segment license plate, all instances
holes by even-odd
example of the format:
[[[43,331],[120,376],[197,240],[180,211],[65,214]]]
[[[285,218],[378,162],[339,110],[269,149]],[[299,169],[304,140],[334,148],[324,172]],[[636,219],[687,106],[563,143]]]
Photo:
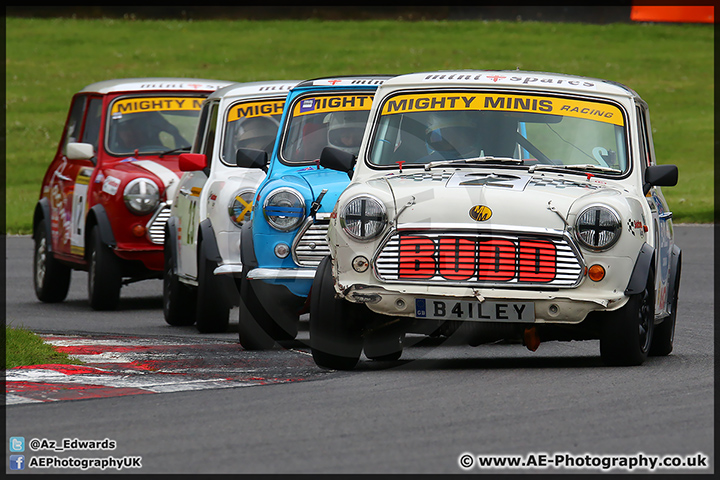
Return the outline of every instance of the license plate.
[[[416,318],[459,320],[489,321],[498,322],[535,322],[534,303],[530,302],[498,302],[488,301],[482,302],[470,301],[415,299],[416,309],[415,314]]]

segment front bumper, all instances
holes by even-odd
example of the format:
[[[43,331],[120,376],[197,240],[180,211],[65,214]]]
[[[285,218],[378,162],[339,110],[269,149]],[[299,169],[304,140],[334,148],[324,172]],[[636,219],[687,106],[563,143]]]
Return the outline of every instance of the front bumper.
[[[437,300],[448,305],[447,316],[440,320],[460,320],[476,322],[497,321],[496,318],[486,320],[484,316],[476,314],[475,318],[458,318],[451,313],[452,306],[460,302],[469,302],[475,305],[476,311],[484,305],[490,306],[494,309],[498,306],[507,306],[507,311],[512,312],[515,304],[532,305],[535,314],[529,319],[517,320],[511,315],[505,320],[538,323],[577,324],[583,321],[591,311],[611,311],[620,308],[629,300],[621,291],[612,297],[581,295],[569,290],[541,292],[533,291],[489,289],[452,288],[437,286],[409,286],[392,290],[375,286],[354,285],[340,292],[341,296],[352,302],[365,304],[370,310],[383,315],[398,317],[409,317],[423,319],[423,315],[418,315],[416,300],[431,302]]]
[[[259,291],[261,284],[263,290],[282,287],[282,290],[288,290],[293,296],[305,298],[309,295],[315,275],[316,268],[253,268],[247,272],[246,279],[251,281],[254,289]],[[265,300],[271,302],[275,302],[272,296],[268,296]]]
[[[242,264],[224,264],[219,266],[213,271],[214,275],[228,275],[239,278],[243,271],[243,267]]]
[[[150,249],[144,247],[136,249],[132,248],[127,248],[123,245],[112,249],[116,256],[125,261],[130,262],[141,262],[145,269],[161,276],[164,268],[164,259],[162,246]]]
[[[316,269],[309,269],[305,268],[301,269],[288,269],[256,268],[249,271],[247,275],[247,279],[252,280],[264,280],[268,281],[277,280],[313,280],[315,275]]]

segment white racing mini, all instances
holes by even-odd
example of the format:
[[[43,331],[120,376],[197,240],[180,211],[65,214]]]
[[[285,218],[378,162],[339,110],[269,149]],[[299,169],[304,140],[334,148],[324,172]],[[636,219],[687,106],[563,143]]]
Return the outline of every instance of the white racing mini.
[[[164,317],[168,324],[177,326],[194,324],[201,333],[224,331],[228,328],[229,309],[240,302],[233,274],[242,270],[240,258],[240,227],[250,220],[254,195],[257,187],[266,176],[263,170],[237,167],[236,153],[239,148],[250,148],[272,152],[287,93],[297,81],[267,81],[235,84],[218,90],[208,97],[203,104],[192,152],[180,155],[179,168],[184,172],[176,189],[169,218],[165,228],[163,297]]]
[[[500,341],[521,342],[534,351],[542,341],[599,339],[601,359],[610,365],[639,365],[650,355],[667,355],[672,351],[682,252],[674,243],[672,215],[659,187],[677,184],[677,166],[656,164],[647,104],[629,87],[605,80],[546,73],[514,71],[462,71],[408,74],[388,80],[378,89],[357,161],[339,151],[325,151],[320,165],[354,173],[352,180],[335,205],[328,232],[330,253],[320,264],[311,290],[310,341],[314,358],[319,367],[353,369],[363,352],[370,359],[399,359],[407,333],[459,338],[471,345]]]

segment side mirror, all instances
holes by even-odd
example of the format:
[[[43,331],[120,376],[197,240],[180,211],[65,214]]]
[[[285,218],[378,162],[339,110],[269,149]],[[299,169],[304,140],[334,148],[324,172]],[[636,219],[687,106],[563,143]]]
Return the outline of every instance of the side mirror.
[[[676,165],[654,165],[647,168],[644,176],[645,183],[643,186],[643,191],[645,194],[654,186],[673,186],[677,185],[678,179],[678,169]]]
[[[331,147],[325,147],[322,151],[320,157],[320,165],[326,168],[347,173],[351,178],[356,159],[355,155],[352,154],[343,150]]]
[[[178,166],[180,171],[187,172],[204,170],[207,166],[207,157],[205,154],[189,153],[182,153],[179,157]]]
[[[262,150],[247,148],[241,148],[237,150],[236,157],[236,164],[240,167],[261,169],[266,172],[267,172],[268,155],[266,151]]]
[[[94,148],[92,144],[86,143],[78,143],[72,142],[67,144],[66,149],[66,157],[70,160],[89,160],[95,156]]]

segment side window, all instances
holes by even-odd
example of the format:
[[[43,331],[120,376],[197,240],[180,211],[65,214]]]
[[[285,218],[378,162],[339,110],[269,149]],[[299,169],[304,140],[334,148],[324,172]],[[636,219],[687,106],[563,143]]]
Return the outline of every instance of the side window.
[[[207,128],[207,124],[211,107],[211,103],[205,103],[202,108],[198,122],[195,137],[193,142],[192,153],[201,153],[203,139]]]
[[[78,141],[84,110],[86,98],[83,94],[75,98],[72,104],[69,116],[67,120],[67,129],[62,148],[62,153],[66,154],[66,148],[68,143],[73,143]]]
[[[93,145],[95,151],[97,152],[101,120],[102,108],[102,98],[96,97],[90,100],[88,104],[87,113],[81,142],[85,143],[89,143]]]
[[[640,153],[642,161],[642,167],[643,171],[655,162],[651,155],[652,151],[650,143],[646,113],[641,106],[636,107],[637,113],[637,121],[639,130],[638,135],[640,143]]]
[[[200,153],[204,153],[207,157],[209,165],[213,155],[215,144],[215,140],[217,129],[217,123],[219,107],[219,102],[215,102],[211,105],[211,109],[208,116],[208,121],[205,138],[201,148]]]
[[[656,165],[656,160],[651,125],[649,112],[646,106],[642,110],[644,118],[645,133],[647,141],[646,150],[647,150],[648,158],[649,165]]]

